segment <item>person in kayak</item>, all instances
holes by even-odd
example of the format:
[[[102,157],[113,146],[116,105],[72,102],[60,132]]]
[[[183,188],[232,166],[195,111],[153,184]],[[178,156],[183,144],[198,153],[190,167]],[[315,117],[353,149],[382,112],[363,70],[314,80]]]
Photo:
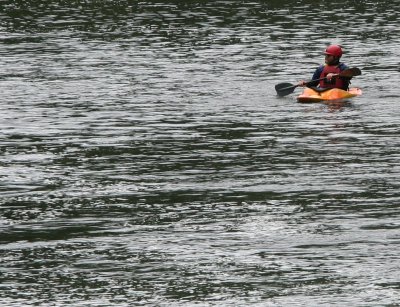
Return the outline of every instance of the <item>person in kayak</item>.
[[[336,75],[342,71],[349,68],[348,66],[340,62],[340,59],[343,53],[342,48],[338,45],[329,45],[324,52],[325,56],[325,65],[322,65],[317,68],[313,75],[312,80],[318,80],[313,82],[301,81],[297,84],[300,86],[317,87],[321,89],[339,88],[344,90],[348,90],[351,78],[345,77],[337,77]],[[319,81],[317,81],[321,78],[325,78]]]

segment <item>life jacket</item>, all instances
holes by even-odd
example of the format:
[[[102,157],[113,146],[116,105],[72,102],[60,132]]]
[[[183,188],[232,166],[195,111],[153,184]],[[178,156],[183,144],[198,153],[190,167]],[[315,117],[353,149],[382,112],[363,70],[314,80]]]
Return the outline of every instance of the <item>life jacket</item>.
[[[341,64],[337,65],[325,65],[321,73],[320,78],[324,78],[326,79],[320,80],[319,87],[324,88],[338,88],[342,89],[347,90],[348,85],[348,81],[346,84],[343,79],[339,77],[335,77],[328,81],[325,77],[330,73],[338,74],[342,71],[341,66]]]

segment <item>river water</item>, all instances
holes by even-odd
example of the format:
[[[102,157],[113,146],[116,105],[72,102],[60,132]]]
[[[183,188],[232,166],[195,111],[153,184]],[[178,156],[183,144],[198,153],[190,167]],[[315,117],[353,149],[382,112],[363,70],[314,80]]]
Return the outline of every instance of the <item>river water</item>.
[[[0,4],[0,306],[393,306],[400,306],[400,195],[399,20],[399,1],[251,1],[42,1],[2,0]],[[323,62],[323,49],[332,42],[344,46],[343,62],[364,72],[351,83],[363,89],[363,96],[342,104],[296,104],[296,93],[278,99],[274,84],[309,79],[317,66]]]

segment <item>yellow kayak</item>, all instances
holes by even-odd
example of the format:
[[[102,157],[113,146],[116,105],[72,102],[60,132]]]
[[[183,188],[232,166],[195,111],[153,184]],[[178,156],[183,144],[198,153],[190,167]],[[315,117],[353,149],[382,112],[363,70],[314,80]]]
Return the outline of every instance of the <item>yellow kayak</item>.
[[[347,91],[340,89],[336,88],[327,90],[320,92],[315,90],[311,88],[305,88],[302,94],[297,97],[297,101],[303,103],[309,103],[327,101],[327,102],[332,101],[342,101],[354,97],[362,95],[362,90],[358,88],[351,88]]]

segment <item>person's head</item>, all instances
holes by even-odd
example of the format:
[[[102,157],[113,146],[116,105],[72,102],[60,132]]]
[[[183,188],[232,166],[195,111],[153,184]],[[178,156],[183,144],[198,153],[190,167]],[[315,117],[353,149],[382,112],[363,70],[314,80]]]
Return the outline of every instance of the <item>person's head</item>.
[[[325,55],[325,63],[329,65],[333,65],[338,64],[343,52],[342,48],[338,45],[331,45],[327,47],[324,53]]]

